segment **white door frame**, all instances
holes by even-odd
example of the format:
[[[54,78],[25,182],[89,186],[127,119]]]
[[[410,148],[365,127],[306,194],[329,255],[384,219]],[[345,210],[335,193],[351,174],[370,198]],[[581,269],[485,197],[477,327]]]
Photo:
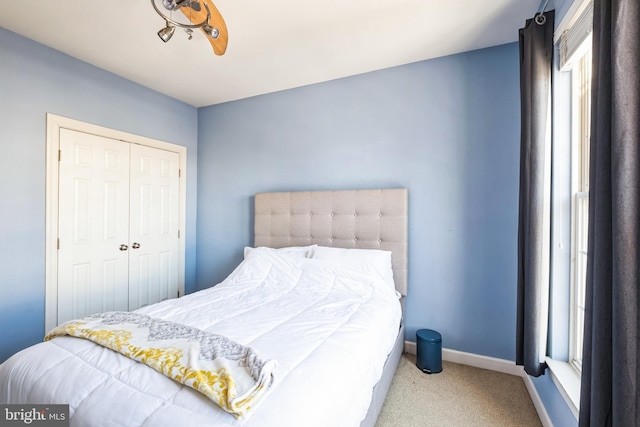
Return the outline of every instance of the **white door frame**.
[[[180,157],[179,195],[180,211],[179,227],[180,231],[179,266],[179,296],[185,295],[185,252],[186,206],[186,180],[187,148],[182,146],[124,132],[47,113],[46,164],[46,185],[45,208],[46,217],[45,234],[45,333],[57,326],[58,254],[58,193],[60,129],[63,128],[150,147],[161,149],[178,153]]]

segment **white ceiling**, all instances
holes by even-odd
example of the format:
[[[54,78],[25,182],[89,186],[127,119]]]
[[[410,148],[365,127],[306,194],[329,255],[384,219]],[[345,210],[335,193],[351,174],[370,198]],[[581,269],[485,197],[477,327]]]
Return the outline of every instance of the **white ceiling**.
[[[198,30],[190,41],[180,29],[167,44],[163,43],[156,34],[165,22],[153,9],[149,0],[0,0],[0,26],[196,107],[205,106],[334,79],[461,52],[517,41],[519,28],[537,12],[541,0],[276,0],[266,1],[244,0],[213,0],[226,22],[229,33],[227,52],[222,56],[215,56],[209,43]]]

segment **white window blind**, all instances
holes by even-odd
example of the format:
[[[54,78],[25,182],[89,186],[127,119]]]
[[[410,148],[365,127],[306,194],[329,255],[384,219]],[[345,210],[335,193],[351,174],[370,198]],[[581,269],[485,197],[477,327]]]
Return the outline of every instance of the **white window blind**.
[[[568,29],[562,31],[558,40],[560,59],[560,69],[565,71],[571,68],[577,60],[581,58],[587,49],[590,49],[593,24],[593,1],[589,0],[583,9]]]

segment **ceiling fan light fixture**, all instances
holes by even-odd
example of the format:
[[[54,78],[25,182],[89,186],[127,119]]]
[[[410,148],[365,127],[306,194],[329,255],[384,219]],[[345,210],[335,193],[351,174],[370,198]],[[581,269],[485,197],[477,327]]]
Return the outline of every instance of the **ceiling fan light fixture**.
[[[215,39],[217,39],[219,35],[219,29],[215,27],[213,27],[209,25],[205,25],[203,28],[203,30],[206,34]]]
[[[166,9],[171,11],[176,10],[180,8],[189,4],[191,0],[163,0],[163,5]]]
[[[216,55],[222,55],[225,53],[228,41],[228,34],[226,24],[220,13],[214,4],[212,0],[150,0],[152,6],[155,11],[166,23],[166,27],[157,32],[158,35],[163,42],[168,42],[174,34],[176,28],[180,28],[184,29],[189,40],[192,39],[194,30],[201,29],[206,38],[212,46],[213,50]],[[179,15],[184,15],[187,21],[175,19],[172,15],[175,10],[179,10]]]
[[[168,24],[170,23],[167,22],[166,26],[160,30],[157,33],[161,40],[166,43],[170,40],[173,35],[175,31],[175,27]]]

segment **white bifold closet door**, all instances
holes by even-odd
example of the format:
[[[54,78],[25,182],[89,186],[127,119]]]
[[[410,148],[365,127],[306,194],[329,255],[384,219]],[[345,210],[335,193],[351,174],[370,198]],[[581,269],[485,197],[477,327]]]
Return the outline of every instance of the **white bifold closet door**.
[[[115,310],[131,310],[178,295],[179,235],[179,153],[172,152],[65,129],[60,129],[58,263],[58,324],[93,313]]]

